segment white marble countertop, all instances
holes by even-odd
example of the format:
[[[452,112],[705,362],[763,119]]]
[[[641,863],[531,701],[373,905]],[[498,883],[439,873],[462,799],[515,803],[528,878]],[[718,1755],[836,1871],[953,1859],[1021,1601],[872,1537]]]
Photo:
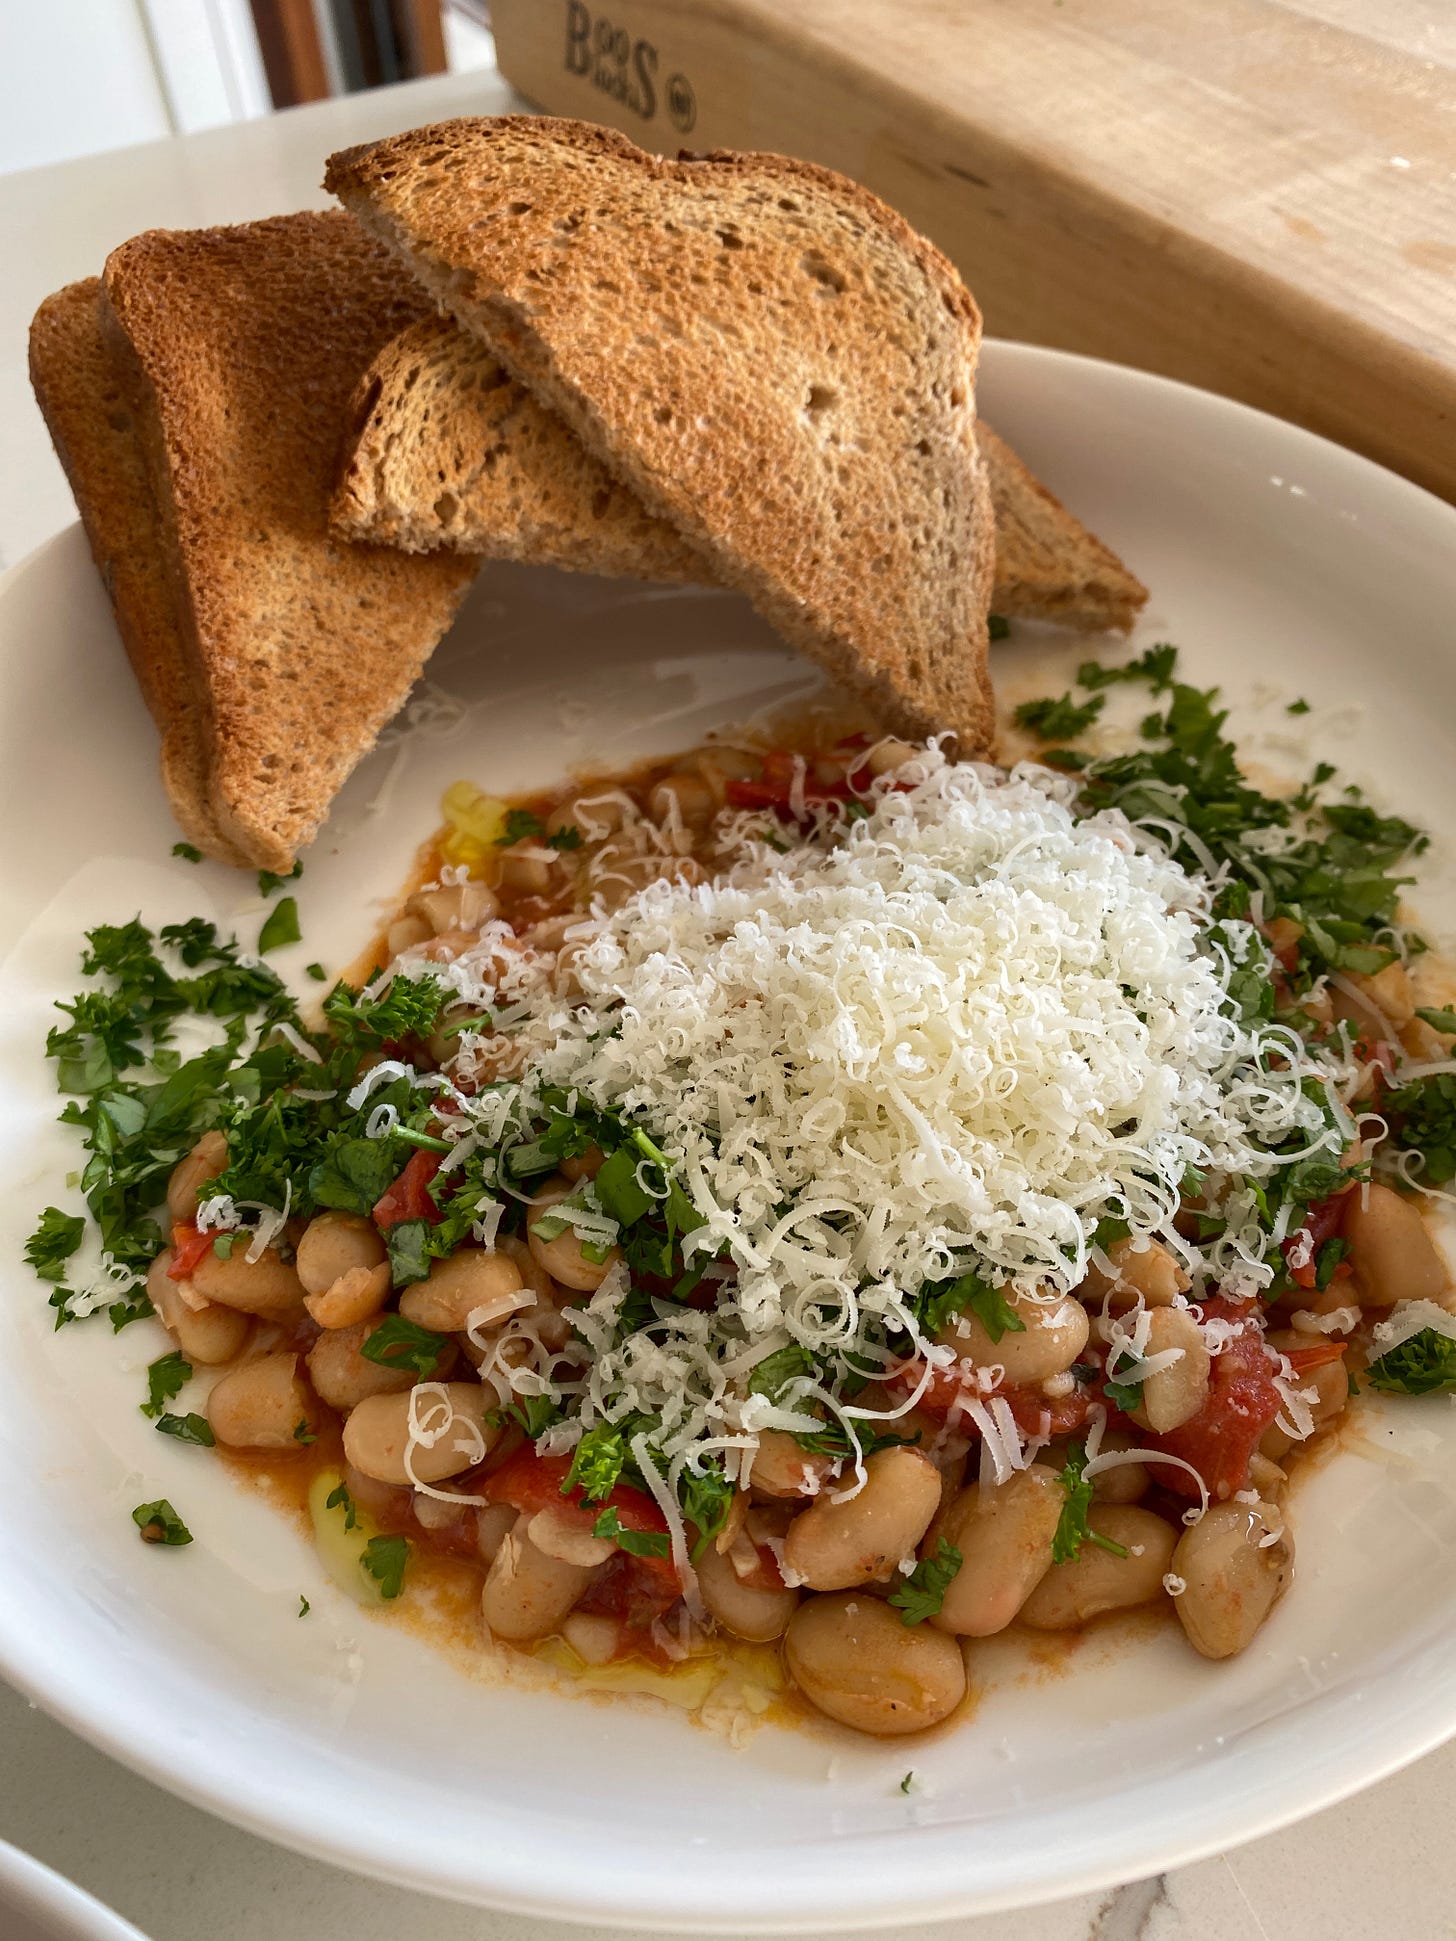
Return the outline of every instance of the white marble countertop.
[[[75,510],[25,379],[25,331],[38,301],[64,283],[98,271],[108,249],[143,228],[237,221],[328,202],[318,186],[324,156],[334,148],[458,113],[501,111],[512,99],[496,75],[473,72],[331,101],[252,123],[0,178],[0,257],[7,269],[0,301],[0,414],[5,462],[0,479],[0,566],[12,564],[73,519]],[[405,1933],[432,1941],[557,1941],[592,1931],[453,1907],[286,1853],[178,1802],[95,1752],[0,1685],[0,1836],[35,1854],[113,1906],[157,1941],[395,1941]],[[1228,1855],[1117,1891],[1015,1915],[898,1932],[903,1939],[960,1936],[968,1941],[1426,1941],[1456,1937],[1456,1749],[1455,1744],[1338,1809]]]

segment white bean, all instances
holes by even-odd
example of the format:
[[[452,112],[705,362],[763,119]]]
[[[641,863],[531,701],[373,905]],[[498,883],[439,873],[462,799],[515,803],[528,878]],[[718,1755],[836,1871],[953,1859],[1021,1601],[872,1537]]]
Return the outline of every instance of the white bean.
[[[417,1441],[411,1448],[409,1426],[412,1394],[380,1394],[365,1399],[352,1410],[344,1426],[343,1445],[346,1459],[365,1475],[384,1483],[402,1487],[416,1482],[437,1483],[472,1467],[499,1440],[500,1428],[485,1419],[492,1397],[476,1382],[453,1382],[441,1384],[456,1419],[444,1436],[429,1445]],[[427,1418],[435,1412],[431,1402],[422,1409]],[[470,1433],[470,1425],[480,1432],[478,1438]]]
[[[217,1441],[231,1447],[259,1449],[298,1449],[304,1446],[296,1430],[312,1434],[317,1427],[317,1410],[306,1384],[297,1377],[297,1356],[289,1351],[253,1357],[219,1378],[207,1400],[207,1418]]]
[[[248,1260],[249,1236],[244,1232],[237,1234],[227,1257],[210,1250],[201,1257],[190,1276],[190,1285],[207,1300],[253,1315],[275,1318],[303,1307],[304,1287],[293,1267],[283,1261],[275,1248],[266,1248],[255,1263]]]
[[[856,1495],[836,1502],[830,1494],[821,1494],[791,1525],[783,1544],[786,1572],[814,1590],[834,1590],[855,1586],[883,1573],[916,1549],[940,1503],[940,1477],[932,1464],[913,1447],[900,1446],[880,1450],[865,1460],[866,1482]]]
[[[189,1361],[204,1366],[222,1365],[233,1360],[242,1351],[252,1329],[252,1317],[232,1309],[205,1302],[195,1308],[184,1299],[178,1282],[171,1279],[168,1270],[175,1256],[169,1247],[153,1259],[147,1273],[146,1289],[156,1312]]]
[[[1361,1303],[1385,1308],[1403,1300],[1439,1300],[1449,1285],[1448,1270],[1417,1204],[1381,1183],[1353,1187],[1348,1195],[1343,1227]]]
[[[944,1594],[940,1612],[929,1621],[939,1629],[964,1636],[989,1636],[1009,1625],[1052,1564],[1051,1546],[1066,1498],[1055,1471],[1035,1462],[994,1487],[971,1484],[952,1505],[935,1532],[960,1551],[963,1562]]]
[[[1182,1352],[1179,1360],[1148,1375],[1141,1384],[1141,1399],[1131,1418],[1142,1427],[1159,1435],[1175,1429],[1196,1415],[1208,1399],[1212,1361],[1197,1321],[1186,1307],[1154,1307],[1147,1313],[1148,1331],[1145,1353],[1149,1356],[1174,1349]]]
[[[905,1626],[898,1611],[860,1589],[805,1599],[790,1620],[785,1637],[786,1665],[802,1692],[816,1708],[841,1724],[877,1736],[897,1736],[927,1729],[948,1717],[965,1697],[966,1677],[962,1654],[955,1640],[925,1625]]]
[[[531,1253],[543,1270],[564,1287],[580,1291],[595,1291],[621,1256],[620,1248],[608,1247],[601,1262],[588,1259],[583,1251],[583,1243],[569,1225],[553,1239],[546,1240],[536,1233],[534,1224],[574,1190],[571,1183],[557,1175],[543,1185],[528,1204],[527,1221],[527,1239]]]
[[[782,1635],[799,1603],[798,1591],[783,1587],[765,1587],[742,1580],[728,1555],[721,1554],[709,1544],[695,1564],[702,1600],[716,1623],[733,1636],[749,1642],[767,1642]]]
[[[399,1311],[410,1322],[441,1334],[463,1331],[474,1316],[482,1327],[497,1325],[528,1303],[519,1268],[506,1254],[466,1247],[432,1264],[427,1279],[406,1287],[400,1296]]]
[[[1161,1596],[1179,1534],[1163,1518],[1133,1505],[1094,1505],[1087,1516],[1091,1531],[1121,1545],[1128,1554],[1121,1557],[1086,1539],[1076,1559],[1051,1565],[1022,1607],[1018,1621],[1034,1629],[1052,1631],[1072,1629],[1101,1614],[1150,1602]]]
[[[185,1223],[194,1220],[202,1194],[200,1189],[219,1175],[227,1166],[227,1145],[222,1133],[214,1129],[203,1133],[192,1149],[175,1167],[169,1179],[166,1198],[169,1215],[174,1223]]]
[[[482,1588],[482,1616],[492,1635],[510,1642],[526,1642],[546,1637],[559,1629],[564,1619],[584,1594],[597,1572],[593,1569],[553,1559],[540,1550],[517,1527],[503,1536]]]
[[[1008,1384],[1036,1384],[1064,1372],[1076,1362],[1089,1340],[1090,1324],[1086,1309],[1071,1295],[1048,1294],[1045,1298],[1006,1292],[1001,1297],[1021,1326],[1020,1330],[1006,1329],[996,1339],[975,1311],[969,1308],[947,1324],[936,1339],[952,1348],[958,1358],[976,1368],[1003,1367]]]
[[[1230,1502],[1212,1506],[1180,1539],[1173,1553],[1171,1569],[1186,1585],[1174,1602],[1181,1624],[1194,1648],[1207,1658],[1222,1659],[1246,1649],[1293,1577],[1293,1544],[1279,1511],[1266,1506]]]

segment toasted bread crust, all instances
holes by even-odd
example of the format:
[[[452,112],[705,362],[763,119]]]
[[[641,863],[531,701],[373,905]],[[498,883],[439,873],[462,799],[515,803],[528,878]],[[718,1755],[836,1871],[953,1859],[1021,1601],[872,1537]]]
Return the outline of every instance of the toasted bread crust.
[[[714,565],[668,522],[654,517],[584,449],[567,427],[509,375],[485,344],[447,318],[433,317],[410,326],[380,352],[360,381],[350,411],[355,437],[331,511],[331,523],[341,535],[421,551],[446,549],[594,573],[682,583],[712,583]],[[1061,504],[982,418],[976,431],[996,511],[996,561],[991,607],[999,615],[1040,619],[1086,631],[1129,626],[1147,594],[1122,563]]]
[[[130,386],[149,466],[192,682],[208,700],[209,798],[222,837],[251,862],[285,868],[316,831],[339,787],[401,703],[450,620],[475,569],[461,557],[412,558],[387,548],[342,546],[328,531],[327,516],[349,396],[360,373],[380,347],[427,308],[415,287],[350,218],[331,211],[199,232],[148,232],[111,253],[102,279],[115,345],[130,353]]]
[[[135,415],[102,330],[100,279],[89,278],[64,288],[41,303],[30,330],[29,365],[32,387],[74,495],[90,548],[113,609],[122,643],[159,732],[161,778],[174,815],[185,837],[208,853],[238,864],[246,859],[222,837],[208,801],[208,741],[204,702],[193,682],[177,609],[163,561],[161,532]]]
[[[772,155],[719,155],[674,163],[647,154],[615,132],[545,117],[445,122],[332,157],[325,182],[587,447],[618,479],[711,558],[718,578],[746,592],[781,632],[857,693],[889,729],[914,736],[950,729],[968,754],[990,753],[995,725],[985,661],[992,512],[988,484],[974,454],[974,386],[980,322],[974,302],[945,258],[870,192],[825,169]]]
[[[1035,618],[1087,630],[1129,630],[1148,597],[1146,588],[1104,543],[1082,525],[984,421],[977,428],[990,477],[997,527],[997,579],[994,610],[1007,616]]]
[[[450,550],[598,574],[687,583],[712,581],[713,566],[670,524],[651,515],[526,388],[513,380],[487,348],[449,319],[433,317],[411,325],[378,354],[356,388],[349,419],[356,429],[330,513],[332,528],[346,538],[399,546],[410,551]]]

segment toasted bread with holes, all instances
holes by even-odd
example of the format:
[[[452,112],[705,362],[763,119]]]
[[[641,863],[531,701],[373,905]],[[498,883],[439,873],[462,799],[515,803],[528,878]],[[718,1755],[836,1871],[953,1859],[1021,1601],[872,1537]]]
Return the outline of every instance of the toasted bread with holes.
[[[379,354],[359,385],[351,418],[357,429],[331,513],[334,529],[348,538],[392,544],[414,551],[453,550],[595,573],[670,582],[711,582],[712,562],[669,523],[653,517],[525,387],[514,381],[487,347],[448,319],[435,317],[411,326]],[[982,419],[976,436],[987,466],[996,518],[996,566],[991,605],[1002,616],[1046,619],[1079,630],[1129,627],[1147,593],[1121,562],[1060,503]]]
[[[334,210],[198,232],[149,232],[113,251],[103,275],[102,324],[142,445],[190,679],[205,726],[207,800],[221,842],[202,845],[272,869],[286,869],[316,832],[340,786],[402,702],[455,612],[475,565],[459,556],[412,557],[389,547],[343,545],[329,530],[327,517],[350,397],[361,373],[381,347],[427,309],[418,287],[350,217]]]
[[[995,742],[985,643],[994,547],[990,488],[975,445],[975,381],[981,317],[952,265],[878,198],[832,171],[774,155],[720,154],[674,162],[646,153],[612,130],[537,116],[446,122],[333,156],[326,185],[606,468],[711,562],[716,580],[744,591],[776,628],[859,696],[888,730],[914,736],[950,729],[966,754],[987,754]]]
[[[995,610],[1003,615],[1049,621],[1080,630],[1129,630],[1147,599],[1147,590],[1106,545],[1083,526],[983,420],[977,430],[990,477],[996,522],[996,565]]]
[[[92,277],[62,289],[42,303],[31,325],[29,348],[30,375],[35,394],[80,511],[90,549],[113,606],[121,638],[161,738],[160,765],[163,784],[180,830],[198,847],[231,863],[246,860],[220,833],[209,803],[207,727],[203,702],[193,683],[178,612],[165,571],[161,533],[134,416],[101,328],[101,280]]]

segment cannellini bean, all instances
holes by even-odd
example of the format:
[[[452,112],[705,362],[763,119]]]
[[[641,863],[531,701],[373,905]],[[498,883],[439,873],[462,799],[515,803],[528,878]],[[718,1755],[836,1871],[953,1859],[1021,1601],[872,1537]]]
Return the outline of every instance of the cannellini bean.
[[[340,1277],[357,1268],[373,1269],[387,1261],[386,1245],[372,1221],[365,1217],[329,1210],[312,1218],[297,1244],[295,1265],[298,1277],[310,1297],[326,1293]]]
[[[499,900],[488,886],[478,880],[468,880],[462,883],[420,891],[411,896],[406,906],[407,913],[424,918],[437,937],[456,930],[475,932],[499,914]]]
[[[785,1431],[761,1430],[750,1474],[751,1487],[757,1492],[773,1498],[799,1498],[817,1495],[832,1467],[831,1458],[805,1450],[794,1436]]]
[[[1373,1183],[1349,1190],[1343,1228],[1361,1303],[1368,1306],[1390,1306],[1402,1300],[1439,1299],[1449,1285],[1449,1272],[1418,1206],[1388,1186]]]
[[[441,1333],[463,1331],[474,1317],[480,1327],[495,1326],[529,1303],[518,1266],[504,1253],[468,1247],[432,1263],[427,1279],[404,1288],[398,1306],[402,1316],[419,1326]]]
[[[731,780],[746,780],[756,778],[762,771],[761,759],[746,750],[725,745],[710,745],[696,752],[685,765],[700,774],[711,790],[715,806],[721,808],[727,801],[727,783]]]
[[[1090,1324],[1086,1309],[1071,1295],[1048,1294],[1044,1299],[1005,1291],[1002,1298],[1022,1325],[1021,1331],[1004,1331],[996,1341],[980,1318],[970,1308],[948,1323],[936,1339],[952,1348],[959,1359],[979,1368],[999,1365],[1005,1369],[1005,1381],[1014,1384],[1036,1384],[1064,1372],[1075,1363],[1089,1340]]]
[[[1290,1583],[1293,1566],[1293,1541],[1278,1511],[1261,1504],[1249,1505],[1230,1502],[1212,1506],[1200,1521],[1184,1532],[1174,1551],[1171,1568],[1186,1586],[1173,1602],[1190,1643],[1205,1657],[1222,1660],[1245,1649]]]
[[[218,1380],[207,1399],[207,1418],[218,1442],[231,1447],[260,1449],[298,1449],[303,1445],[295,1433],[302,1424],[307,1434],[316,1431],[318,1409],[306,1384],[297,1375],[297,1356],[291,1351],[261,1355],[236,1366]]]
[[[199,1365],[216,1366],[232,1361],[243,1349],[253,1326],[251,1317],[232,1309],[205,1302],[193,1307],[184,1299],[178,1282],[172,1280],[168,1272],[175,1255],[169,1247],[152,1260],[147,1274],[146,1289],[156,1312],[188,1360]]]
[[[521,894],[542,895],[550,888],[552,874],[552,861],[540,853],[541,845],[533,836],[499,851],[500,882],[503,886]]]
[[[170,1176],[166,1197],[168,1211],[173,1223],[185,1223],[194,1219],[202,1195],[200,1189],[219,1175],[227,1166],[227,1145],[222,1133],[214,1129],[203,1133],[192,1149],[177,1165]]]
[[[593,1569],[557,1560],[540,1551],[517,1527],[504,1535],[482,1588],[482,1616],[492,1635],[510,1642],[525,1642],[545,1637],[558,1630],[565,1618],[584,1594],[596,1574]]]
[[[901,739],[888,738],[881,741],[870,750],[867,757],[867,765],[874,776],[878,777],[897,769],[924,752]]]
[[[782,1635],[799,1602],[798,1591],[783,1587],[762,1587],[742,1580],[729,1557],[708,1545],[696,1563],[699,1589],[706,1607],[719,1626],[742,1641],[765,1643]]]
[[[1087,1517],[1091,1530],[1123,1546],[1128,1555],[1121,1557],[1085,1540],[1076,1559],[1051,1565],[1020,1610],[1019,1621],[1033,1629],[1055,1631],[1074,1628],[1101,1614],[1151,1602],[1162,1594],[1163,1578],[1169,1570],[1178,1534],[1163,1518],[1132,1505],[1094,1504]]]
[[[597,788],[588,787],[559,804],[546,818],[546,834],[554,835],[574,826],[588,842],[599,840],[621,828],[625,819],[626,806],[614,784],[606,783]]]
[[[581,1297],[577,1294],[562,1289],[538,1263],[524,1240],[512,1235],[500,1237],[496,1243],[496,1251],[511,1261],[520,1273],[524,1288],[535,1295],[535,1304],[521,1310],[522,1318],[551,1351],[559,1351],[571,1337],[571,1324],[563,1310]]]
[[[1340,1359],[1325,1363],[1296,1377],[1291,1386],[1307,1396],[1312,1389],[1314,1398],[1308,1402],[1315,1432],[1338,1418],[1345,1410],[1350,1399],[1349,1380],[1344,1361]],[[1296,1445],[1296,1440],[1276,1424],[1266,1431],[1259,1444],[1260,1453],[1277,1463]],[[1282,1354],[1309,1346],[1312,1337],[1294,1330],[1281,1330],[1266,1335],[1266,1344]]]
[[[527,1240],[531,1253],[543,1270],[564,1287],[579,1291],[595,1291],[621,1256],[620,1248],[610,1247],[600,1263],[588,1259],[583,1251],[582,1243],[570,1226],[552,1240],[545,1240],[534,1231],[534,1223],[573,1191],[571,1183],[557,1175],[543,1185],[529,1202],[527,1220]]]
[[[1146,1493],[1151,1481],[1150,1469],[1146,1463],[1121,1463],[1099,1472],[1092,1478],[1093,1498],[1095,1502],[1112,1505],[1136,1503]],[[1098,1453],[1130,1450],[1135,1440],[1124,1432],[1109,1431],[1103,1435]]]
[[[1033,1463],[997,1486],[970,1485],[942,1520],[938,1533],[961,1552],[962,1564],[944,1595],[940,1612],[929,1622],[944,1631],[967,1636],[989,1636],[1004,1629],[1014,1618],[1051,1565],[1051,1546],[1066,1498],[1056,1473],[1044,1464]]]
[[[485,1419],[493,1398],[476,1382],[453,1382],[440,1384],[455,1418],[443,1436],[432,1444],[410,1443],[411,1393],[378,1394],[365,1399],[353,1409],[344,1425],[343,1446],[347,1460],[367,1476],[395,1486],[438,1482],[469,1469],[493,1448],[500,1435],[499,1427]],[[444,1416],[433,1395],[420,1405],[421,1416],[432,1429],[435,1415]]]
[[[190,1277],[190,1285],[207,1300],[247,1313],[275,1318],[303,1307],[304,1287],[293,1267],[284,1262],[275,1248],[266,1248],[255,1263],[246,1259],[249,1243],[246,1233],[239,1233],[227,1258],[210,1251],[199,1260]]]
[[[567,1506],[550,1505],[532,1515],[523,1528],[531,1542],[545,1555],[558,1561],[591,1568],[609,1561],[617,1547],[611,1539],[597,1537],[582,1528],[580,1516],[572,1514]]]
[[[795,1612],[785,1634],[786,1663],[803,1694],[819,1711],[850,1728],[879,1736],[895,1736],[925,1730],[947,1718],[965,1697],[966,1677],[962,1654],[955,1640],[924,1625],[906,1627],[896,1609],[859,1589],[806,1599]]]
[[[1184,1307],[1155,1307],[1148,1312],[1148,1334],[1145,1352],[1149,1357],[1172,1349],[1181,1350],[1181,1359],[1146,1376],[1141,1387],[1141,1400],[1131,1417],[1142,1427],[1158,1435],[1177,1428],[1197,1414],[1207,1400],[1210,1383],[1211,1357],[1195,1317]]]
[[[866,1482],[856,1495],[840,1502],[823,1493],[790,1526],[785,1540],[784,1559],[787,1573],[816,1591],[847,1588],[879,1575],[916,1549],[940,1502],[940,1476],[928,1459],[909,1446],[883,1449],[865,1459]]]
[[[710,820],[717,806],[713,790],[705,778],[685,773],[673,773],[659,781],[650,792],[648,801],[649,813],[656,822],[668,822],[674,814],[683,825],[702,826]]]
[[[344,1413],[372,1396],[401,1392],[412,1386],[416,1378],[411,1368],[392,1368],[366,1358],[362,1352],[363,1345],[380,1324],[380,1319],[370,1319],[339,1329],[324,1332],[306,1355],[309,1375],[316,1392],[329,1406]]]
[[[388,927],[385,940],[387,954],[391,958],[430,940],[434,933],[428,920],[420,914],[408,914],[396,918]]]
[[[561,1636],[586,1666],[597,1667],[608,1665],[617,1655],[621,1644],[621,1627],[615,1618],[604,1614],[573,1611],[561,1623]]]
[[[304,1304],[313,1321],[326,1330],[354,1326],[379,1314],[387,1300],[392,1284],[390,1266],[385,1262],[373,1268],[353,1267],[341,1275],[323,1293],[306,1295]]]
[[[1109,1299],[1114,1308],[1131,1304],[1140,1296],[1147,1307],[1170,1307],[1177,1295],[1187,1290],[1191,1282],[1173,1254],[1157,1240],[1149,1240],[1140,1250],[1131,1238],[1124,1238],[1107,1247],[1107,1255],[1117,1272],[1117,1279],[1111,1279],[1100,1269],[1092,1264],[1080,1291],[1084,1299],[1098,1305]]]
[[[513,1506],[502,1504],[488,1504],[477,1510],[477,1551],[487,1565],[493,1561],[506,1535],[518,1521],[519,1513]]]

